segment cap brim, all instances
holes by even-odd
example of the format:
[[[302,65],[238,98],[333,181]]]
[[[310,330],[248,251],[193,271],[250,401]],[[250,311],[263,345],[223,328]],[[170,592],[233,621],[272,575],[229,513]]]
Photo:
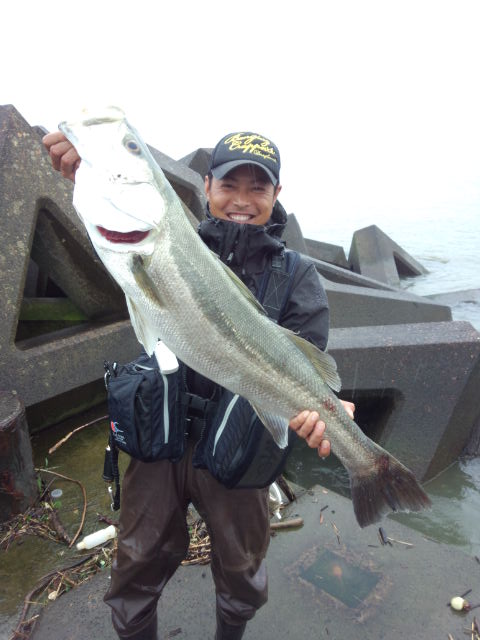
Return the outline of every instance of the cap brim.
[[[260,168],[266,174],[273,185],[277,185],[279,179],[269,169],[262,164],[251,160],[235,160],[220,165],[211,170],[212,175],[217,179],[221,179],[225,177],[230,171],[239,166],[246,165],[253,165]]]

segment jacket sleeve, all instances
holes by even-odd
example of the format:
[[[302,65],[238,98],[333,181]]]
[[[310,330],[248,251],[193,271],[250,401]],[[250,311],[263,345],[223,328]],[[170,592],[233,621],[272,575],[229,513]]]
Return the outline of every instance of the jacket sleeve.
[[[301,261],[295,274],[290,295],[284,310],[279,320],[279,324],[297,333],[302,337],[316,345],[320,349],[325,350],[328,342],[329,322],[329,310],[327,296],[319,275],[313,263],[301,256]]]

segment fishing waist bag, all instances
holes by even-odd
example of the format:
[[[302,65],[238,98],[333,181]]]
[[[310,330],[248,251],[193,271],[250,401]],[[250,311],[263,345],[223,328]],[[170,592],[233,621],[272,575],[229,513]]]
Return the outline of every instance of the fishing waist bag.
[[[180,385],[178,372],[166,375],[161,373],[155,357],[142,353],[136,360],[124,365],[104,363],[111,433],[110,440],[118,449],[143,462],[151,462],[163,459],[178,461],[184,453],[184,441],[183,422],[179,399]]]
[[[289,430],[287,448],[280,449],[247,400],[227,390],[222,390],[221,396],[208,428],[196,447],[193,459],[193,465],[198,468],[205,468],[220,482],[228,488],[260,488],[268,486],[282,473],[296,437],[293,431]],[[285,250],[283,256],[273,256],[271,269],[267,270],[260,285],[257,297],[272,320],[277,322],[289,297],[292,282],[299,258],[299,253]]]
[[[289,441],[286,448],[280,449],[269,432],[260,421],[249,402],[244,398],[225,390],[218,405],[213,421],[204,438],[200,439],[195,450],[193,461],[194,467],[205,468],[220,482],[228,488],[261,488],[270,485],[282,472],[294,443],[295,433],[289,429]]]

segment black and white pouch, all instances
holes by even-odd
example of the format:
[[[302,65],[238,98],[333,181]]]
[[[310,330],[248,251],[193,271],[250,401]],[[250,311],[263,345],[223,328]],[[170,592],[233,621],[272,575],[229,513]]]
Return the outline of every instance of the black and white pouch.
[[[166,374],[161,372],[155,357],[142,353],[137,359],[125,365],[104,363],[111,434],[114,443],[118,449],[143,462],[152,462],[163,459],[177,461],[182,457],[185,447],[183,421],[180,408],[180,389],[178,373]]]
[[[287,447],[281,449],[275,442],[269,431],[265,428],[248,401],[242,397],[224,390],[211,425],[206,434],[197,444],[193,459],[193,465],[198,468],[205,468],[222,484],[228,488],[242,489],[261,488],[266,487],[276,480],[283,470],[295,440],[295,433],[289,429],[289,438]]]

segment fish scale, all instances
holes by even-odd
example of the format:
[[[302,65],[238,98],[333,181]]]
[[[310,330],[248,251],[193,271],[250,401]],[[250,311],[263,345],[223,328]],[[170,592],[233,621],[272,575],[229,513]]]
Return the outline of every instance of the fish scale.
[[[105,113],[85,114],[75,121],[61,123],[60,128],[76,147],[83,160],[75,178],[74,205],[101,260],[125,293],[132,323],[138,339],[151,355],[159,338],[188,366],[249,401],[279,446],[286,447],[289,419],[306,409],[317,411],[325,423],[332,449],[349,472],[354,512],[361,527],[370,525],[392,510],[421,510],[431,502],[410,471],[391,455],[366,436],[349,416],[331,388],[339,390],[340,383],[333,359],[296,335],[270,321],[248,289],[204,244],[187,219],[180,201],[135,129],[129,125],[121,109],[109,108]],[[149,232],[140,242],[127,242],[128,234],[140,230]],[[117,193],[115,176],[121,176]],[[99,233],[98,226],[108,231]]]

